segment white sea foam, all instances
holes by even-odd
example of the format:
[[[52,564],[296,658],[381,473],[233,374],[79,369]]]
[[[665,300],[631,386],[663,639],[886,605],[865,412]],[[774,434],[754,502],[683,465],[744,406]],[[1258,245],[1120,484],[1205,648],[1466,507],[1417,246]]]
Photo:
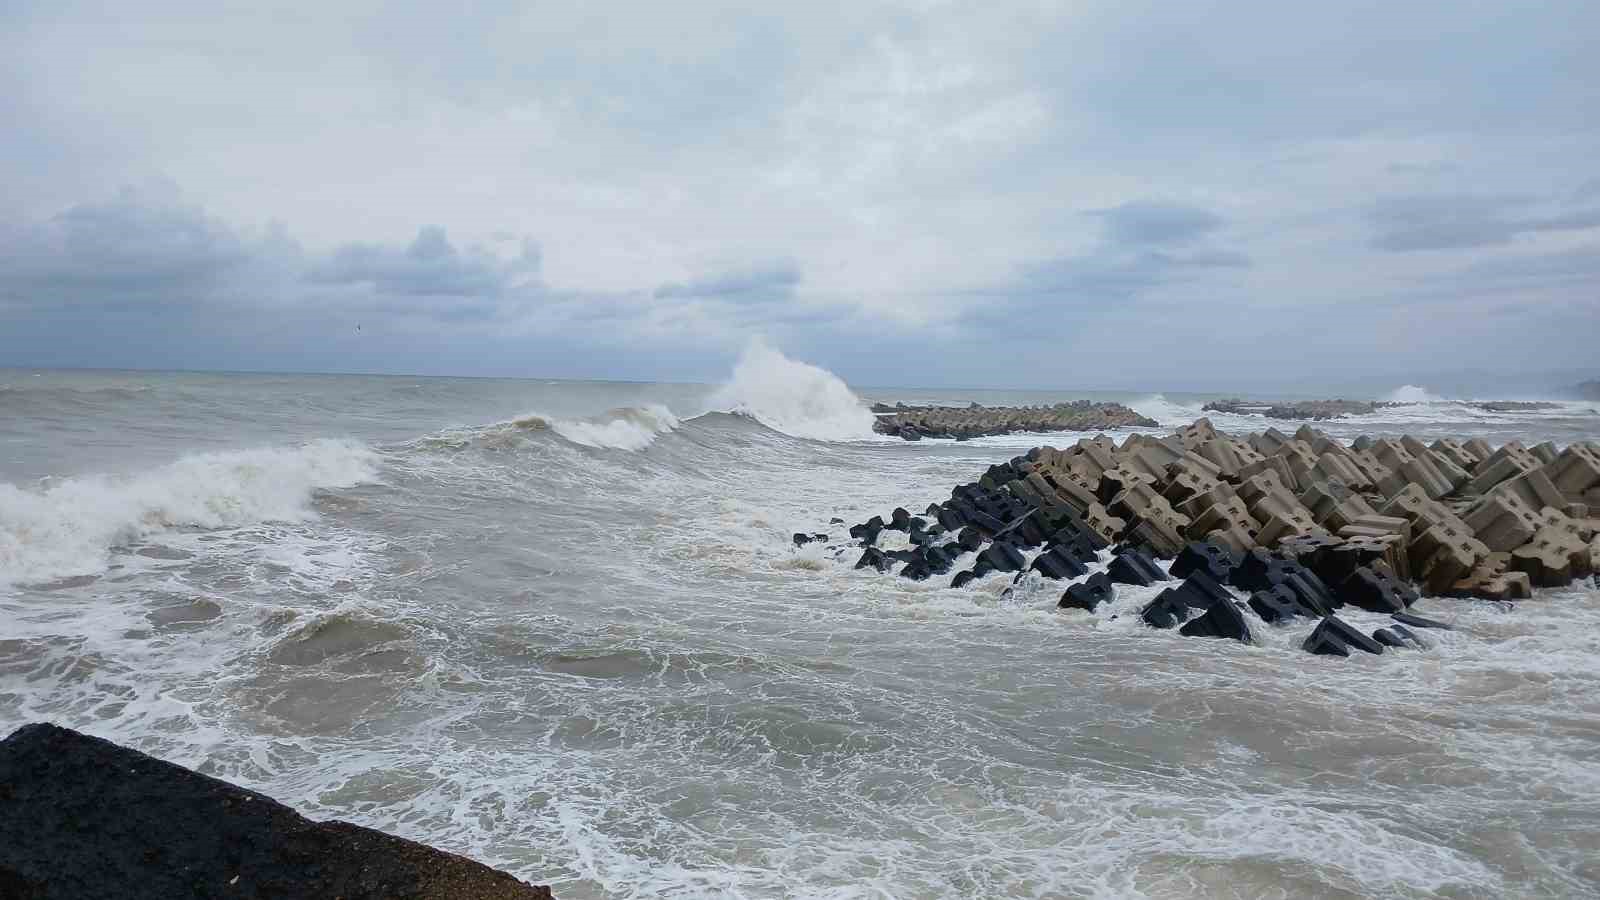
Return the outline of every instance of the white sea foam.
[[[158,469],[123,477],[91,476],[50,481],[35,489],[0,483],[0,584],[33,582],[103,571],[109,550],[117,545],[177,527],[227,528],[263,522],[299,522],[315,517],[310,503],[314,490],[349,486],[377,479],[377,456],[362,444],[341,440],[318,440],[297,448],[270,448],[188,455]]]
[[[549,419],[550,427],[566,439],[586,446],[637,451],[649,446],[659,436],[675,429],[681,422],[668,408],[659,404],[650,404],[645,406],[614,409],[602,415],[584,419]]]
[[[746,347],[728,382],[711,395],[709,402],[712,409],[746,415],[774,429],[794,436],[829,441],[873,439],[874,416],[868,407],[839,377],[824,369],[791,359],[762,341],[754,340]]]

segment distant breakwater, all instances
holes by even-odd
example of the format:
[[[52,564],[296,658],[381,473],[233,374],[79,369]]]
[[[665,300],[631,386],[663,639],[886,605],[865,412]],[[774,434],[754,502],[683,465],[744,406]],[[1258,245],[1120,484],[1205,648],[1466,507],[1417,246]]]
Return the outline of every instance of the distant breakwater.
[[[1014,407],[987,407],[975,403],[968,406],[919,406],[874,404],[872,410],[876,417],[874,431],[913,441],[927,438],[965,440],[977,437],[1028,432],[1093,431],[1132,427],[1158,427],[1159,423],[1122,404],[1093,402],[1084,400],[1044,406]]]
[[[1202,411],[1246,415],[1258,415],[1275,419],[1305,421],[1323,421],[1373,413],[1385,409],[1418,405],[1418,401],[1372,401],[1337,399],[1269,402],[1229,398],[1209,402],[1202,407]],[[1561,404],[1545,401],[1459,401],[1472,408],[1489,412],[1524,412],[1557,409]]]

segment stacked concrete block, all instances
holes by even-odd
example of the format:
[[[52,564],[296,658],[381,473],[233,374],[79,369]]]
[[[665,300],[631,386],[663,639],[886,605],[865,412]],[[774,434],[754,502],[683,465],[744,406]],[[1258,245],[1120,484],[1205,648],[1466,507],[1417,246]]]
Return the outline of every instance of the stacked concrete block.
[[[1314,520],[1332,532],[1336,532],[1363,516],[1373,515],[1377,512],[1364,497],[1351,491],[1339,480],[1315,483],[1300,495],[1299,500],[1312,514]]]
[[[1194,449],[1203,457],[1217,466],[1224,477],[1234,477],[1242,466],[1258,461],[1261,456],[1248,445],[1224,436],[1219,436],[1202,444]]]
[[[1176,507],[1193,497],[1218,487],[1222,482],[1207,473],[1190,470],[1183,470],[1170,475],[1169,479],[1162,493],[1167,500]]]
[[[1401,445],[1417,459],[1433,469],[1435,473],[1450,485],[1450,492],[1454,492],[1470,480],[1470,473],[1465,469],[1457,465],[1446,456],[1437,453],[1417,439],[1408,435],[1401,438]]]
[[[1520,571],[1508,571],[1511,556],[1507,553],[1492,553],[1478,564],[1474,569],[1445,592],[1446,596],[1502,600],[1519,600],[1531,597],[1532,582],[1527,573]]]
[[[1541,509],[1548,506],[1558,509],[1566,504],[1566,499],[1556,488],[1542,469],[1531,469],[1499,483],[1489,492],[1495,494],[1514,494],[1532,508]]]
[[[1217,437],[1218,433],[1209,419],[1202,418],[1189,425],[1178,428],[1177,434],[1186,450],[1195,450],[1204,443]]]
[[[1345,452],[1322,452],[1319,456],[1312,475],[1322,480],[1335,479],[1357,490],[1371,490],[1376,486],[1365,470],[1361,467]],[[1302,484],[1302,490],[1307,486]]]
[[[928,513],[949,531],[974,531],[975,545],[989,538],[1015,542],[1010,532],[1037,519],[1026,546],[1065,546],[1063,533],[1100,547],[1121,541],[1169,558],[1192,542],[1206,541],[1237,555],[1272,551],[1300,560],[1311,571],[1350,574],[1353,566],[1384,567],[1401,581],[1418,580],[1427,594],[1514,599],[1526,597],[1532,588],[1566,584],[1600,566],[1600,520],[1588,516],[1600,510],[1600,447],[1584,444],[1527,448],[1514,441],[1494,450],[1481,440],[1440,439],[1427,446],[1414,438],[1360,438],[1348,447],[1315,428],[1303,427],[1291,436],[1272,428],[1239,441],[1202,420],[1164,437],[1134,435],[1118,446],[1103,435],[1060,449],[1045,446],[990,468],[977,482],[953,490],[951,503],[931,506]],[[938,550],[937,531],[922,535]],[[896,509],[896,525],[910,514]]]
[[[1120,538],[1126,527],[1126,521],[1110,514],[1104,506],[1098,503],[1091,503],[1082,516],[1085,527],[1103,540],[1106,544],[1113,543]]]
[[[1206,489],[1186,499],[1176,506],[1180,511],[1192,519],[1196,518],[1212,505],[1237,498],[1237,489],[1232,485],[1226,482],[1219,482]]]
[[[1260,473],[1269,471],[1275,473],[1284,484],[1299,489],[1300,485],[1289,466],[1287,459],[1275,454],[1271,454],[1241,466],[1234,475],[1235,479],[1242,481]]]
[[[1098,501],[1095,491],[1098,481],[1097,477],[1093,482],[1078,470],[1070,468],[1045,469],[1041,474],[1042,478],[1053,487],[1057,496],[1070,505],[1080,513],[1086,512],[1090,506]]]
[[[1102,476],[1096,490],[1098,498],[1109,505],[1112,499],[1135,485],[1153,486],[1155,479],[1146,473],[1134,469],[1124,464],[1120,464],[1117,468],[1106,471]]]
[[[1441,438],[1429,446],[1434,452],[1450,460],[1467,473],[1471,473],[1483,459],[1468,450],[1464,443],[1458,440],[1450,438]]]
[[[1210,533],[1217,530],[1225,530],[1237,527],[1252,535],[1259,531],[1260,523],[1251,516],[1242,498],[1235,496],[1224,501],[1213,504],[1193,519],[1187,531],[1188,537],[1192,540],[1203,540]]]
[[[1273,427],[1268,427],[1265,431],[1252,435],[1249,440],[1250,446],[1263,456],[1271,456],[1284,444],[1289,442],[1292,438]]]
[[[1554,487],[1572,502],[1578,503],[1587,492],[1600,487],[1600,454],[1590,447],[1582,444],[1572,444],[1544,466],[1543,471]]]
[[[1441,523],[1428,528],[1417,536],[1408,550],[1416,575],[1423,584],[1426,592],[1435,595],[1442,594],[1467,575],[1489,554],[1488,548],[1465,528],[1451,524]]]
[[[1378,537],[1393,535],[1408,543],[1413,535],[1411,522],[1403,517],[1392,517],[1374,513],[1358,516],[1336,529],[1338,535],[1346,537]]]
[[[1296,503],[1291,509],[1275,509],[1264,519],[1257,535],[1258,542],[1263,546],[1274,548],[1284,540],[1292,538],[1326,534],[1327,532],[1313,520],[1309,512]]]
[[[1238,492],[1253,517],[1263,523],[1274,514],[1291,512],[1297,510],[1310,514],[1291,490],[1273,472],[1263,472],[1242,481],[1238,487]]]
[[[1308,443],[1295,439],[1278,448],[1274,455],[1283,459],[1294,478],[1294,482],[1285,484],[1293,489],[1303,489],[1322,477],[1315,473],[1318,460],[1316,454]]]
[[[1554,526],[1546,526],[1538,531],[1532,540],[1511,552],[1511,568],[1527,574],[1534,585],[1541,587],[1554,587],[1566,585],[1576,577],[1581,577],[1591,572],[1590,547],[1581,538],[1567,530]]]
[[[1136,448],[1131,454],[1124,454],[1124,461],[1130,468],[1149,474],[1153,482],[1165,481],[1168,467],[1183,458],[1183,452],[1163,443],[1146,443]]]
[[[1518,442],[1510,442],[1488,456],[1473,471],[1473,478],[1466,487],[1470,493],[1485,494],[1507,480],[1540,467],[1539,461]]]
[[[1492,552],[1508,552],[1528,542],[1544,523],[1535,511],[1514,494],[1497,494],[1482,498],[1464,517],[1465,523]]]

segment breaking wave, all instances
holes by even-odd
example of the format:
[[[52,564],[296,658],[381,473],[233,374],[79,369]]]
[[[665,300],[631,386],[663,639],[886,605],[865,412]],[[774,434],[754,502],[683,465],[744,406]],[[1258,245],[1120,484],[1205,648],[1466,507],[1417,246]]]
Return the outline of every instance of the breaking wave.
[[[746,347],[729,380],[707,399],[711,409],[748,416],[775,430],[797,437],[828,441],[872,440],[875,417],[864,401],[850,390],[843,380],[825,369],[791,359],[762,341],[754,340]]]
[[[574,420],[549,419],[549,427],[567,440],[590,447],[639,451],[650,445],[659,436],[677,428],[681,422],[668,408],[659,404],[650,404],[645,406],[614,409],[600,416]]]
[[[1171,401],[1162,394],[1158,393],[1128,404],[1139,414],[1155,420],[1163,427],[1175,427],[1188,424],[1200,418],[1217,415],[1203,411],[1198,405],[1189,406]]]
[[[1424,387],[1408,384],[1387,393],[1380,399],[1384,402],[1397,403],[1432,403],[1447,402],[1447,398],[1434,394]]]
[[[267,522],[299,522],[316,518],[310,502],[317,489],[346,487],[377,480],[377,455],[361,443],[342,440],[318,440],[297,448],[269,448],[188,455],[160,468],[130,476],[89,476],[48,481],[33,489],[0,482],[0,584],[27,583],[102,572],[112,547],[171,529],[185,527],[224,528]]]

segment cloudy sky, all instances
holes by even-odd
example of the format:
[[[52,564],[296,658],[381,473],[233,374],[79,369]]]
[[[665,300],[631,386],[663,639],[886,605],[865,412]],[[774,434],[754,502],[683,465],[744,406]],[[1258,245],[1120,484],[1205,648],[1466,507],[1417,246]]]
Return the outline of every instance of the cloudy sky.
[[[0,365],[369,371],[717,381],[753,335],[862,384],[1223,389],[1472,369],[1508,373],[1600,368],[1600,6],[1594,2],[1075,0],[1050,3],[547,3],[397,4],[330,0],[281,12],[258,0],[116,4],[8,0],[0,11]]]

